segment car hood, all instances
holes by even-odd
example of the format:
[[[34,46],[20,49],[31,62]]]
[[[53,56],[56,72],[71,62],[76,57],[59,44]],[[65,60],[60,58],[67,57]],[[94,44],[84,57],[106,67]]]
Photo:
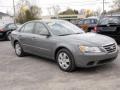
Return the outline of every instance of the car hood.
[[[110,37],[107,36],[94,33],[86,33],[82,34],[76,34],[72,35],[62,36],[65,41],[65,37],[68,41],[69,40],[74,43],[76,41],[80,43],[78,44],[86,44],[84,45],[88,44],[94,46],[100,46],[107,45],[113,43],[115,43],[115,40],[114,40]]]

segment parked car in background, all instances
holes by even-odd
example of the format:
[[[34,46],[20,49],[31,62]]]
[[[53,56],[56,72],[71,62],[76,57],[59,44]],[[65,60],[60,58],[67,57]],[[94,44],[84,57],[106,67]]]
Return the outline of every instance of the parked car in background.
[[[73,19],[69,21],[71,22],[71,23],[77,26],[79,26],[79,23],[80,19]]]
[[[84,30],[86,32],[91,32],[97,24],[98,20],[98,18],[85,18],[87,19],[83,19],[79,21],[78,26]]]
[[[16,30],[11,33],[11,41],[12,45],[14,48],[17,56],[21,57],[22,56],[26,53],[34,54],[40,56],[55,60],[56,60],[60,68],[61,69],[65,71],[72,71],[76,68],[74,67],[92,67],[102,65],[114,61],[118,54],[118,47],[114,39],[111,38],[107,36],[101,35],[94,33],[83,33],[85,32],[76,26],[66,21],[62,20],[48,20],[44,21],[36,20],[34,21],[30,21],[26,23],[20,28]]]
[[[16,24],[12,23],[7,24],[2,26],[0,26],[0,40],[10,40],[10,35],[12,31],[17,29],[17,28]]]
[[[105,17],[101,17],[97,25],[94,29],[94,32],[105,35],[109,36],[113,38],[119,43],[120,43],[120,16],[103,16]]]

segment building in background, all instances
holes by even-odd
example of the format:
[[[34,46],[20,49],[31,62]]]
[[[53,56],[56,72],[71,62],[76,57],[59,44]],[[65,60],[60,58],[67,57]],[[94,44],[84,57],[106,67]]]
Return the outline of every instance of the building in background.
[[[76,15],[58,15],[57,17],[53,15],[54,16],[50,15],[52,16],[43,16],[39,19],[58,19],[70,21],[72,23],[78,26],[78,24],[80,20],[85,18],[85,15],[80,15],[74,14]]]
[[[1,12],[0,13],[0,26],[8,23],[13,23],[14,22],[13,17],[5,13]]]
[[[108,15],[115,16],[120,16],[120,11],[118,12],[108,13]]]

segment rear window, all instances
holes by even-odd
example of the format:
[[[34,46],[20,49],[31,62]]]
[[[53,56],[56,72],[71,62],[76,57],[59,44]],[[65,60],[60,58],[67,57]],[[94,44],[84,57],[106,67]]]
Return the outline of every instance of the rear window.
[[[99,22],[100,25],[113,24],[120,24],[120,17],[103,17],[105,18],[101,18]]]
[[[0,25],[0,29],[4,28],[6,26],[4,25]]]
[[[81,24],[79,25],[83,24],[83,20],[80,20],[78,24]]]
[[[84,24],[91,24],[91,21],[88,19],[84,21]]]
[[[97,20],[95,19],[86,19],[85,21],[84,19],[84,24],[97,24]]]

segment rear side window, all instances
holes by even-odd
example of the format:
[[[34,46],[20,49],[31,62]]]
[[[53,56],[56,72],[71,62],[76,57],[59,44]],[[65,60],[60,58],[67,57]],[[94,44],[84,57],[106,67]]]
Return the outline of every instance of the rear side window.
[[[20,30],[20,32],[28,33],[32,33],[34,29],[34,23],[28,23],[24,25]]]

